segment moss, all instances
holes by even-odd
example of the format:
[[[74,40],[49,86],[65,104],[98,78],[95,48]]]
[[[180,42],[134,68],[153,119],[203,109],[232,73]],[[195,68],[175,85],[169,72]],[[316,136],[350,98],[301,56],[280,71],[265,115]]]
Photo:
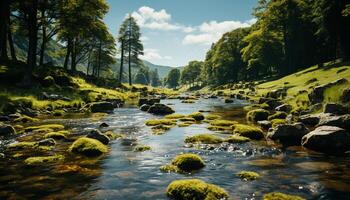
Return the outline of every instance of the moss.
[[[210,134],[201,134],[197,135],[188,137],[185,139],[185,143],[193,143],[210,144],[218,144],[223,142],[223,139],[220,137]]]
[[[208,126],[208,130],[215,131],[232,131],[232,128],[229,126]]]
[[[237,176],[246,181],[250,181],[255,180],[260,178],[260,175],[258,173],[251,171],[242,171],[238,173]]]
[[[185,117],[185,115],[181,114],[173,113],[175,114],[166,115],[165,118],[168,119],[177,119]]]
[[[151,150],[151,147],[146,145],[137,145],[134,149],[134,151],[139,152],[147,151]]]
[[[63,116],[65,112],[66,111],[60,110],[56,110],[52,112],[52,115],[55,116]]]
[[[35,148],[37,147],[37,143],[35,142],[16,142],[18,143],[13,143],[8,146],[8,148],[13,149],[24,149],[31,148]]]
[[[196,122],[190,121],[186,121],[186,122],[178,124],[179,127],[187,127],[195,123]]]
[[[167,164],[169,165],[164,165],[159,168],[161,171],[169,173],[170,172],[179,172],[182,170],[179,170],[179,168],[171,164]]]
[[[276,127],[276,126],[284,124],[287,124],[287,121],[284,119],[274,119],[272,120],[271,121],[272,127]]]
[[[192,104],[196,102],[193,100],[182,100],[181,103],[183,103]]]
[[[170,125],[161,125],[163,124],[152,127],[153,134],[157,135],[161,135],[165,133],[165,132],[169,130],[174,126]]]
[[[64,160],[65,157],[61,155],[57,155],[53,156],[37,157],[30,157],[28,158],[24,161],[26,165],[36,165],[40,164],[56,162]]]
[[[205,119],[210,120],[215,120],[221,118],[220,116],[212,114],[209,114],[205,116]]]
[[[167,188],[167,194],[171,199],[194,200],[218,200],[227,199],[229,196],[227,192],[223,189],[215,185],[207,183],[198,179],[188,179],[186,180],[176,180],[170,183]]]
[[[279,119],[286,119],[286,118],[288,114],[285,112],[278,112],[280,111],[277,112],[274,114],[268,117],[268,120]]]
[[[56,131],[64,129],[64,126],[60,124],[45,124],[47,125],[32,126],[25,128],[25,132],[32,132],[37,130],[38,131],[39,129],[39,132],[47,132]]]
[[[184,118],[180,118],[179,121],[186,122],[196,122],[196,120],[194,118],[190,117],[182,117]]]
[[[71,133],[68,131],[59,131],[55,132],[50,132],[44,135],[44,138],[48,138],[59,139],[67,139],[67,136]]]
[[[190,114],[187,116],[193,118],[197,121],[200,121],[205,119],[204,115],[202,113],[198,112],[195,112]]]
[[[267,119],[269,115],[269,111],[262,109],[254,109],[256,110],[252,110],[247,113],[247,120],[250,121],[256,122],[259,121],[265,120]]]
[[[249,138],[238,135],[233,135],[231,136],[225,140],[226,142],[231,143],[242,143],[249,142],[250,140]]]
[[[241,136],[247,137],[251,139],[262,139],[264,137],[264,133],[263,132],[260,128],[252,126],[241,124],[235,124],[237,125],[233,125],[232,127],[235,134],[239,134]]]
[[[263,196],[263,200],[306,200],[303,198],[298,196],[285,194],[277,192],[273,192],[271,193],[266,194]]]
[[[124,136],[123,134],[115,133],[111,131],[108,131],[103,134],[106,135],[108,137],[109,137],[110,140],[115,140],[121,138],[125,137]]]
[[[193,154],[183,154],[176,156],[172,161],[172,165],[177,167],[181,170],[187,172],[198,170],[204,167],[205,165],[204,161],[202,159],[199,155]]]
[[[237,124],[237,123],[236,121],[224,120],[213,120],[210,124],[210,125],[215,126],[223,126],[221,127],[225,126],[229,127],[235,124]]]
[[[270,109],[270,107],[267,103],[264,103],[260,104],[256,104],[250,105],[243,107],[244,110],[249,111],[257,109]]]
[[[15,123],[30,123],[39,121],[38,119],[34,118],[24,115],[14,120]]]
[[[176,120],[170,119],[152,119],[148,120],[144,123],[148,126],[166,125],[176,125]]]
[[[15,130],[17,134],[21,134],[24,133],[24,127],[21,125],[14,125],[13,127]]]
[[[104,153],[107,153],[108,151],[108,150],[107,146],[106,146],[99,141],[95,139],[87,138],[83,137],[78,139],[70,146],[69,151],[75,153],[82,154],[88,156],[98,156]]]

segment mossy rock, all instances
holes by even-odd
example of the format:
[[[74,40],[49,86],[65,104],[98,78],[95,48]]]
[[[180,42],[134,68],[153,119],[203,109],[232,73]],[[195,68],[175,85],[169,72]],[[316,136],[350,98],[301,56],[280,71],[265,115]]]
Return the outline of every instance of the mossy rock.
[[[186,122],[178,124],[179,127],[187,127],[195,123],[195,122],[190,121],[186,121]]]
[[[135,152],[142,152],[151,150],[151,147],[147,145],[137,145],[134,149]]]
[[[264,134],[262,130],[260,128],[252,126],[241,124],[235,124],[237,125],[233,125],[232,127],[235,134],[240,134],[238,135],[243,136],[251,139],[258,140],[264,138]]]
[[[103,134],[106,135],[108,137],[109,137],[110,140],[115,140],[121,138],[125,137],[124,136],[123,134],[115,133],[111,131],[108,131]]]
[[[184,118],[180,118],[179,121],[186,122],[196,122],[196,120],[194,118],[190,117],[182,117]]]
[[[61,110],[54,110],[52,113],[53,116],[58,116],[56,117],[60,116],[63,116],[65,113],[65,111]]]
[[[185,143],[192,143],[209,144],[218,144],[223,142],[223,139],[220,137],[216,136],[212,134],[200,134],[198,135],[190,136],[186,138],[185,139]]]
[[[196,102],[193,100],[182,100],[181,103],[183,103],[192,104]]]
[[[251,141],[250,138],[245,137],[238,135],[233,135],[231,136],[225,140],[226,142],[231,143],[245,143]]]
[[[219,200],[228,199],[229,196],[227,192],[223,189],[215,185],[207,183],[201,180],[197,179],[188,179],[186,180],[176,180],[170,183],[167,188],[167,196],[171,198],[171,199],[182,200]]]
[[[168,119],[179,119],[185,117],[185,115],[181,114],[173,113],[175,114],[166,115],[165,118]]]
[[[279,125],[287,124],[287,121],[284,119],[274,119],[270,121],[272,122],[271,123],[273,128],[278,126]]]
[[[179,170],[179,168],[171,164],[167,164],[169,165],[164,165],[159,168],[161,171],[169,173],[172,172],[181,172],[181,170]]]
[[[210,123],[211,126],[218,126],[225,127],[223,126],[229,127],[233,125],[238,123],[239,122],[228,120],[220,120],[216,119],[218,120],[214,120],[211,122]]]
[[[262,109],[255,109],[257,110],[252,110],[247,113],[247,120],[250,121],[255,122],[265,120],[267,120],[270,113],[269,112],[269,111]]]
[[[268,117],[268,121],[269,119],[270,121],[274,119],[286,119],[286,118],[288,114],[285,112],[281,112],[279,111],[274,114]]]
[[[205,119],[204,115],[202,113],[198,112],[195,112],[188,115],[188,116],[195,119],[197,121],[201,121]]]
[[[174,126],[172,125],[165,125],[159,124],[161,125],[154,126],[151,128],[153,132],[153,134],[157,135],[161,135],[165,133],[165,132],[169,130]]]
[[[215,120],[221,118],[219,115],[209,114],[205,116],[205,119],[210,120]]]
[[[144,123],[148,126],[166,125],[176,125],[176,120],[170,119],[152,119],[148,120]]]
[[[55,132],[50,132],[44,135],[44,138],[48,138],[59,139],[67,139],[67,136],[71,133],[68,131],[59,131]]]
[[[177,156],[173,159],[171,164],[174,166],[178,167],[179,169],[183,171],[188,172],[201,169],[202,168],[206,165],[205,164],[201,157],[198,155],[188,153],[190,154],[182,154]]]
[[[242,171],[238,173],[237,172],[237,176],[241,178],[242,180],[249,181],[255,180],[260,178],[260,175],[258,173],[251,171]]]
[[[208,126],[207,129],[213,131],[226,131],[231,132],[232,130],[231,126]]]
[[[107,146],[103,144],[99,141],[98,140],[84,137],[78,139],[70,146],[69,151],[75,153],[82,154],[86,156],[91,156],[91,157],[103,155],[101,154],[106,153],[108,152],[108,150]]]
[[[47,76],[43,79],[42,84],[44,87],[49,87],[55,85],[55,79],[51,76]]]
[[[56,131],[64,129],[64,126],[60,124],[45,124],[47,125],[32,126],[25,128],[25,132],[31,132],[38,131],[38,130],[42,132],[44,132],[45,129],[47,133],[48,132]]]
[[[13,143],[8,146],[9,149],[14,150],[32,149],[37,150],[47,151],[52,149],[54,145],[53,146],[50,140],[50,143],[45,143],[43,142],[44,140],[41,141],[37,142],[21,142]],[[53,141],[55,140],[50,139]]]
[[[277,192],[274,192],[266,194],[263,196],[263,200],[307,200],[299,196],[285,194]]]
[[[65,159],[65,157],[61,155],[56,155],[54,156],[35,157],[30,157],[28,158],[24,161],[26,165],[41,165],[41,164],[57,162],[61,161]]]
[[[15,123],[27,123],[38,122],[39,120],[35,118],[30,117],[25,115],[22,116],[14,120]]]

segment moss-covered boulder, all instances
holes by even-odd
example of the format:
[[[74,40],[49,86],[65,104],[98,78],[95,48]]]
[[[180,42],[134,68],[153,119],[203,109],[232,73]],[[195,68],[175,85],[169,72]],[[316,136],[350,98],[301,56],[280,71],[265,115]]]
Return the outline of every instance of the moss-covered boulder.
[[[217,119],[210,122],[211,127],[212,126],[218,126],[225,127],[229,127],[233,125],[238,123],[239,122],[228,120],[221,120]]]
[[[201,169],[202,168],[206,165],[205,164],[201,157],[199,155],[193,154],[182,154],[177,156],[173,159],[171,164],[179,168],[180,170],[188,172]]]
[[[260,175],[258,173],[251,171],[239,171],[241,172],[237,173],[237,176],[241,178],[242,180],[249,181],[255,180],[260,178]]]
[[[119,138],[123,138],[124,136],[124,135],[119,133],[115,133],[112,131],[108,131],[103,134],[106,135],[108,137],[109,137],[110,140],[115,140]]]
[[[194,112],[194,113],[187,115],[192,118],[193,118],[197,121],[201,121],[205,119],[204,115],[202,113],[198,112]]]
[[[245,137],[238,135],[233,135],[231,136],[225,140],[226,142],[231,143],[245,143],[250,141],[250,138]]]
[[[160,115],[166,115],[171,114],[175,112],[172,108],[164,104],[156,103],[155,104],[151,106],[148,110],[149,113]]]
[[[59,139],[57,140],[62,139],[67,139],[67,136],[71,133],[68,131],[59,131],[55,132],[50,132],[44,135],[44,138],[48,138]]]
[[[271,121],[271,126],[274,128],[280,125],[283,125],[288,123],[287,120],[283,119],[274,119],[272,120]]]
[[[179,121],[186,122],[196,122],[196,120],[194,118],[190,117],[182,117],[184,118],[180,118]]]
[[[252,139],[257,140],[264,138],[264,134],[263,132],[260,128],[252,126],[241,124],[236,124],[232,126],[234,133],[239,135],[242,136]]]
[[[220,137],[216,136],[212,134],[197,134],[199,135],[190,136],[186,138],[185,139],[185,143],[192,143],[209,144],[218,144],[223,142],[223,139]]]
[[[65,157],[61,155],[54,155],[56,156],[52,156],[36,157],[30,157],[28,158],[24,161],[26,165],[41,165],[41,164],[57,162],[64,160]]]
[[[137,145],[134,149],[135,152],[142,152],[151,150],[151,147],[147,145]]]
[[[106,145],[107,145],[110,141],[109,137],[100,132],[99,130],[95,129],[96,130],[91,130],[87,135],[86,137],[90,138],[95,139]]]
[[[35,118],[24,115],[20,117],[15,119],[14,120],[15,123],[27,123],[38,122],[39,120]]]
[[[274,114],[268,117],[268,120],[279,119],[286,119],[286,118],[288,114],[285,112],[277,111],[279,112],[277,112]]]
[[[205,119],[208,120],[215,120],[220,118],[220,116],[219,115],[209,114],[205,116]]]
[[[70,146],[69,151],[75,153],[81,154],[87,156],[92,156],[92,157],[101,155],[108,152],[108,148],[98,140],[84,137],[78,139]]]
[[[60,124],[47,124],[43,125],[35,126],[30,126],[26,128],[25,127],[25,132],[31,132],[42,133],[46,133],[54,131],[58,131],[64,129],[64,126]]]
[[[148,126],[166,125],[176,125],[176,120],[170,119],[152,119],[148,120],[144,123]]]
[[[57,117],[62,116],[66,113],[65,112],[64,110],[54,110],[52,113],[52,115]]]
[[[186,180],[176,180],[169,184],[167,188],[167,194],[171,199],[182,200],[220,200],[227,199],[229,196],[227,192],[223,189],[215,185],[207,183],[198,179],[188,179]]]
[[[277,192],[274,192],[266,194],[263,196],[263,200],[307,200],[299,196],[285,194]]]
[[[185,115],[176,113],[168,115],[166,115],[165,118],[168,119],[179,119],[185,117]]]
[[[247,120],[250,121],[255,122],[265,120],[267,120],[270,113],[269,112],[269,111],[262,109],[254,109],[256,110],[252,110],[247,113]]]

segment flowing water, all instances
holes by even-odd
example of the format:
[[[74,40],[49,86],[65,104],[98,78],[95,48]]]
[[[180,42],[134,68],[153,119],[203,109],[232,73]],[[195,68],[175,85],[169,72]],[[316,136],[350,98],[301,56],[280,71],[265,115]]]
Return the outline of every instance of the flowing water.
[[[186,146],[183,141],[188,136],[203,133],[210,133],[206,123],[196,124],[186,127],[175,127],[162,135],[153,135],[151,129],[144,125],[145,120],[158,117],[141,111],[137,107],[128,106],[114,110],[115,112],[101,119],[92,118],[88,116],[74,116],[63,119],[44,119],[42,123],[62,123],[74,133],[78,134],[92,128],[97,128],[103,121],[111,126],[106,129],[126,134],[127,138],[113,141],[110,145],[110,153],[100,158],[91,159],[69,154],[66,150],[72,141],[58,142],[53,152],[65,155],[66,159],[63,163],[47,164],[37,167],[28,167],[23,164],[22,154],[27,154],[39,156],[53,153],[33,152],[22,152],[13,158],[14,152],[5,152],[6,158],[0,160],[0,199],[136,199],[167,199],[165,192],[167,186],[172,180],[196,178],[218,185],[228,191],[232,199],[261,199],[263,194],[275,191],[299,195],[307,199],[350,199],[350,170],[349,157],[331,157],[305,151],[299,147],[280,148],[279,146],[265,142],[252,142],[244,144],[208,146],[207,145],[191,147]],[[177,113],[187,114],[200,110],[209,110],[225,119],[234,120],[245,123],[245,112],[242,107],[247,103],[239,100],[232,104],[225,104],[219,99],[201,99],[194,104],[183,104],[178,100],[165,100],[161,103],[172,104]],[[192,174],[165,173],[159,170],[160,166],[167,164],[178,154],[187,152],[200,154],[206,162],[206,167],[199,171]],[[243,181],[235,175],[242,170],[256,171],[262,175],[261,179],[249,182]],[[134,152],[132,147],[137,144],[143,144],[151,146],[152,150],[144,152]],[[38,139],[39,136],[25,135],[16,139],[20,141]],[[225,137],[229,136],[219,133],[213,133]]]

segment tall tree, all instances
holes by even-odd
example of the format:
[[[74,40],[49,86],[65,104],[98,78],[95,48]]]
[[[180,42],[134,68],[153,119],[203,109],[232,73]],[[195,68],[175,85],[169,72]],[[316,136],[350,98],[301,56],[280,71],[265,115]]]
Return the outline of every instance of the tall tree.
[[[169,72],[165,82],[167,86],[168,85],[171,89],[172,88],[176,89],[179,85],[180,74],[180,70],[175,68],[173,69]]]
[[[10,13],[10,5],[11,1],[9,0],[1,0],[0,3],[0,60],[7,60],[8,58],[7,49],[7,45],[8,33],[10,29],[9,25]]]
[[[118,40],[123,44],[122,47],[121,51],[124,56],[126,51],[127,53],[127,57],[120,60],[122,60],[126,59],[128,61],[129,81],[129,85],[132,85],[131,65],[140,66],[142,62],[139,58],[139,55],[143,55],[143,46],[140,39],[141,35],[139,26],[137,24],[135,19],[130,15],[123,21],[123,22],[120,28]],[[121,64],[121,68],[120,72],[122,75],[122,69],[123,61]]]

